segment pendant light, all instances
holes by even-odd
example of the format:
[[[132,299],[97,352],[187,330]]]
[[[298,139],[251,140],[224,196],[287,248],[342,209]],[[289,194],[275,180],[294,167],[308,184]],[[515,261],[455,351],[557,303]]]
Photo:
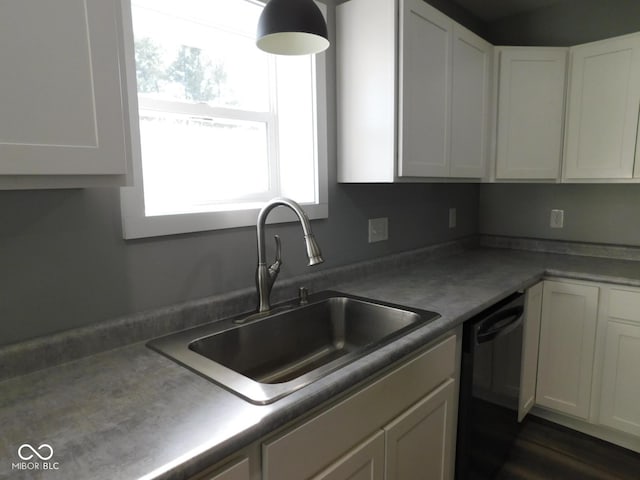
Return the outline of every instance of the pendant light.
[[[328,48],[329,44],[326,22],[320,10],[313,0],[270,0],[266,5],[258,21],[256,45],[262,50],[271,53],[285,55],[301,55],[318,53]]]

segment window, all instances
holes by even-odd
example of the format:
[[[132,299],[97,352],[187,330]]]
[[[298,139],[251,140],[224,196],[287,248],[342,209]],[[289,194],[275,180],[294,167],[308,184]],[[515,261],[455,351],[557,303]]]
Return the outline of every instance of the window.
[[[255,47],[255,27],[264,4],[246,0],[131,0],[133,34],[129,33],[127,66],[130,98],[137,98],[137,111],[132,101],[133,186],[121,190],[124,237],[132,238],[254,225],[261,204],[274,196],[287,196],[302,204],[310,218],[327,217],[326,166],[326,128],[324,78],[324,55],[287,57],[268,55]],[[274,212],[276,221],[294,219],[286,212]]]

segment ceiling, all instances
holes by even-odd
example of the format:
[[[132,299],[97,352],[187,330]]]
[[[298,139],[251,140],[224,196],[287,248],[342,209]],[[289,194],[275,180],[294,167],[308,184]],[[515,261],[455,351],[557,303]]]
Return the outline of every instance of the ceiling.
[[[489,22],[513,15],[528,12],[568,0],[453,0],[455,2],[474,15],[484,21]]]

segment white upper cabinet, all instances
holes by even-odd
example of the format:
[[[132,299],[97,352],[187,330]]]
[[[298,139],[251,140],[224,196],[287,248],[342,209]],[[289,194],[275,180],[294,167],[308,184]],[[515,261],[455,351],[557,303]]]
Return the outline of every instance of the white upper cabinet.
[[[443,14],[422,0],[403,0],[400,25],[400,55],[399,76],[400,80],[399,99],[400,106],[399,139],[400,145],[398,171],[398,176],[425,177],[433,176],[440,177],[449,176],[449,162],[451,106],[452,35],[453,21]]]
[[[336,49],[338,181],[343,182],[392,182],[395,176],[396,138],[396,59],[397,41],[396,28],[397,8],[396,2],[391,0],[351,0],[336,6]]]
[[[492,46],[422,0],[351,0],[337,6],[338,180],[342,182],[389,182],[437,177],[458,177],[479,178],[484,176],[487,147]]]
[[[453,36],[451,123],[450,177],[472,177],[479,178],[485,176],[489,145],[491,74],[493,55],[493,46],[462,26],[454,23]]]
[[[640,100],[640,35],[635,34],[577,46],[571,49],[571,66],[564,168],[564,178],[573,180],[602,178],[617,179],[632,178],[634,173]],[[640,169],[636,165],[635,172],[639,175]]]
[[[560,176],[562,153],[565,95],[567,48],[515,47],[500,47],[497,53],[499,60],[498,113],[497,132],[496,180],[525,179],[555,180]]]
[[[123,22],[120,0],[21,0],[0,3],[0,62],[3,71],[0,90],[0,188],[50,188],[70,186],[117,185],[125,183],[128,170],[128,152],[123,91],[121,53]]]

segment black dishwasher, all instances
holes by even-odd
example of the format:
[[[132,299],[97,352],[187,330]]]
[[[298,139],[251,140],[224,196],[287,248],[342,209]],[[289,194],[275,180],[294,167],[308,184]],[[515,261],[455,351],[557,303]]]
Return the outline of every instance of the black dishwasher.
[[[488,309],[466,321],[463,328],[462,358],[456,455],[456,480],[493,479],[504,463],[519,431],[518,414],[518,404],[520,385],[524,306],[524,293],[514,293]]]

